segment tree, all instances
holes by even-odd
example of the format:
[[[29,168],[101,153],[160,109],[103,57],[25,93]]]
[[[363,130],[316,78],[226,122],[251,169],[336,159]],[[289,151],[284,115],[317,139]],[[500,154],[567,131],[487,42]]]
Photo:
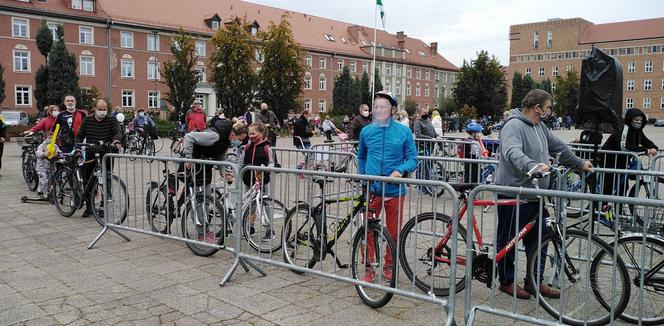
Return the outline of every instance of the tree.
[[[457,112],[457,108],[455,99],[451,97],[445,97],[441,98],[440,108],[441,115],[450,115],[456,112]]]
[[[403,104],[404,111],[405,110],[408,114],[410,116],[415,115],[417,110],[418,105],[415,101],[411,100],[405,100]]]
[[[35,38],[37,47],[40,53],[44,56],[46,61],[48,60],[48,55],[51,50],[53,43],[53,35],[51,30],[49,29],[45,20],[42,20],[40,27],[36,34]]]
[[[548,78],[538,83],[535,83],[534,87],[545,91],[551,94],[552,92],[552,86],[551,82]]]
[[[48,66],[41,65],[37,70],[35,74],[35,85],[34,94],[36,102],[36,105],[40,113],[43,112],[44,108],[47,103],[47,94],[49,75],[49,71]]]
[[[526,75],[523,80],[522,88],[523,92],[523,96],[525,97],[525,95],[535,88],[535,83],[531,76],[530,75]]]
[[[305,50],[299,46],[294,37],[291,25],[286,16],[282,16],[280,23],[276,25],[272,22],[266,32],[259,33],[259,37],[262,41],[262,47],[264,58],[264,62],[258,76],[258,97],[270,106],[280,121],[286,118],[289,110],[297,110],[300,106],[299,98],[302,93],[305,69],[302,58]]]
[[[372,95],[370,92],[370,86],[368,74],[366,71],[364,71],[360,82],[361,84],[362,104],[365,104],[370,105],[372,102]]]
[[[181,28],[176,35],[170,47],[173,59],[163,63],[162,68],[165,82],[169,89],[169,91],[166,96],[167,101],[172,105],[174,110],[171,119],[176,120],[185,113],[194,101],[195,89],[197,81],[197,73],[195,69],[196,60],[194,40],[185,33]]]
[[[2,103],[6,97],[5,88],[6,82],[5,84],[4,75],[4,68],[0,63],[0,104],[2,104]]]
[[[507,105],[507,87],[503,76],[502,67],[495,56],[490,56],[486,51],[482,51],[478,54],[477,58],[469,63],[465,61],[458,76],[457,82],[453,92],[458,107],[462,107],[466,105],[477,108],[477,114],[482,115],[496,116],[504,111]]]
[[[374,93],[379,92],[383,90],[383,86],[381,80],[378,68],[376,68],[375,71],[375,80]],[[373,94],[370,95],[373,96]],[[372,101],[368,102],[371,103],[371,102]]]
[[[521,108],[521,102],[524,96],[523,87],[523,77],[518,71],[514,73],[512,80],[512,85],[511,104],[511,108]]]
[[[64,108],[63,102],[65,95],[71,95],[77,96],[79,93],[79,84],[78,86],[79,77],[77,73],[77,64],[76,57],[66,49],[63,38],[61,38],[53,44],[49,57],[48,78],[46,94],[47,102],[59,105]]]
[[[235,18],[224,29],[220,29],[211,40],[216,50],[211,58],[212,78],[220,107],[228,118],[235,117],[244,113],[253,102],[256,76],[251,64],[255,63],[254,48],[248,28],[248,22]]]
[[[344,66],[341,74],[335,78],[333,92],[333,103],[334,113],[338,115],[351,115],[356,112],[362,100],[361,81],[355,79],[351,76],[349,66]]]
[[[559,116],[573,115],[578,102],[579,76],[577,72],[573,69],[572,69],[567,72],[566,76],[558,75],[555,79],[555,91],[553,92],[554,104],[554,112]]]
[[[96,100],[100,99],[102,98],[101,94],[99,90],[96,86],[92,86],[89,90],[81,89],[80,99],[81,103],[80,102],[81,107],[88,109],[92,108],[94,105]],[[108,103],[109,107],[111,107],[111,103]]]

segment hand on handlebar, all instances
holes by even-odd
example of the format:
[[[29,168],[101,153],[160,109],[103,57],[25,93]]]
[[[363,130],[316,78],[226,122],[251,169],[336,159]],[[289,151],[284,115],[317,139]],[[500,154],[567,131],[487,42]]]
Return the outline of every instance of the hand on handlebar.
[[[653,148],[647,150],[647,155],[648,155],[652,157],[656,156],[657,154],[657,149]]]
[[[594,168],[592,163],[589,161],[584,161],[582,168],[582,171],[585,172],[592,173],[594,172]]]

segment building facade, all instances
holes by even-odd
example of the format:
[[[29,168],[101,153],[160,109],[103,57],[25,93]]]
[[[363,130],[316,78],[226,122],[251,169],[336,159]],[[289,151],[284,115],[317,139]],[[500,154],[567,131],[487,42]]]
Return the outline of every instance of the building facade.
[[[601,24],[596,24],[580,18],[572,19],[553,19],[549,21],[510,26],[510,62],[507,72],[508,83],[510,87],[514,72],[519,72],[523,75],[529,75],[538,82],[548,78],[553,82],[552,86],[555,90],[555,76],[566,73],[570,68],[580,72],[582,60],[594,46],[617,59],[623,70],[623,108],[642,108],[650,119],[664,118],[664,18]]]
[[[46,61],[36,48],[35,35],[43,19],[53,31],[61,24],[64,28],[64,38],[67,49],[76,56],[78,62],[79,84],[84,89],[95,87],[116,106],[129,110],[140,108],[165,109],[168,105],[164,99],[168,89],[160,72],[162,63],[171,59],[170,47],[172,40],[180,27],[195,38],[199,83],[196,89],[196,97],[202,100],[209,114],[213,114],[217,107],[217,98],[208,77],[209,59],[214,50],[210,39],[223,24],[238,16],[250,22],[252,35],[286,15],[292,25],[295,38],[306,51],[303,58],[306,69],[301,106],[314,112],[325,112],[332,109],[332,91],[335,79],[345,66],[349,66],[352,74],[359,79],[365,70],[373,78],[373,29],[305,14],[234,0],[198,0],[194,5],[176,0],[0,0],[0,62],[5,68],[6,98],[0,107],[22,109],[32,113],[36,112],[34,93],[34,72]],[[400,102],[411,100],[421,106],[437,109],[444,97],[449,96],[459,69],[439,54],[437,43],[428,44],[407,36],[402,32],[395,34],[376,31],[376,63],[384,89],[390,91],[398,97]],[[261,52],[256,52],[256,58],[259,64],[262,60]]]

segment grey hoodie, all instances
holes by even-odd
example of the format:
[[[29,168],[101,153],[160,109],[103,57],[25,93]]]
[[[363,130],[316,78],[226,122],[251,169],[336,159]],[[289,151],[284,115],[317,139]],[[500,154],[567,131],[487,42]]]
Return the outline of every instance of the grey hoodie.
[[[533,187],[526,174],[538,163],[544,163],[549,164],[549,159],[561,152],[560,163],[578,169],[582,168],[584,162],[572,153],[565,143],[550,133],[542,122],[535,126],[519,109],[513,109],[500,132],[499,137],[501,143],[499,153],[499,167],[495,179],[495,185]],[[539,187],[545,190],[548,186],[548,178],[539,180]]]

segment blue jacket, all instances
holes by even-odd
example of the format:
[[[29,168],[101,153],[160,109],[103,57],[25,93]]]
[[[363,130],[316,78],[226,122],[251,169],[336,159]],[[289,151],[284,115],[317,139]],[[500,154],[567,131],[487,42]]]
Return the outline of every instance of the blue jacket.
[[[395,171],[399,171],[404,176],[414,171],[417,164],[417,153],[413,137],[409,128],[390,119],[387,126],[383,127],[373,123],[363,128],[360,134],[359,140],[358,153],[359,173],[362,174],[378,176],[388,176]],[[370,192],[376,195],[388,197],[395,197],[407,194],[405,184],[387,184],[383,193],[383,183],[372,182]]]
[[[149,115],[146,114],[142,117],[136,115],[134,119],[133,120],[133,127],[136,128],[143,128],[144,125],[155,126],[155,124]]]

